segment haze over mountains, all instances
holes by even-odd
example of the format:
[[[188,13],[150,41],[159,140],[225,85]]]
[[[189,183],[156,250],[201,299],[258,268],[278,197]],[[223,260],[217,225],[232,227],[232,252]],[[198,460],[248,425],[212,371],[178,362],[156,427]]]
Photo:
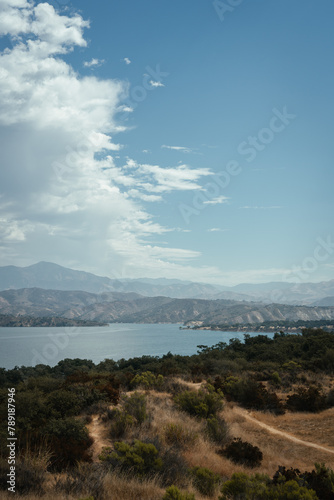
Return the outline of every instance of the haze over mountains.
[[[193,299],[178,299],[167,297],[143,297],[133,293],[123,294],[108,292],[101,294],[93,294],[81,291],[70,291],[48,290],[37,288],[30,289],[8,290],[0,292],[0,314],[39,317],[59,317],[80,320],[105,322],[144,323],[179,323],[193,321],[198,321],[208,324],[260,324],[264,322],[299,321],[334,320],[334,307],[314,307],[273,304],[264,304],[260,302],[242,302],[220,299],[215,300]]]
[[[100,294],[105,292],[134,293],[147,297],[163,296],[174,298],[187,298],[216,300],[221,299],[241,301],[258,301],[266,303],[275,303],[297,305],[307,305],[334,306],[334,280],[317,283],[300,283],[275,282],[260,284],[241,284],[231,287],[162,278],[158,279],[115,279],[97,276],[91,273],[69,269],[52,263],[42,262],[27,267],[5,266],[0,268],[0,290],[28,288],[39,288],[52,290],[83,291],[91,293]]]
[[[208,324],[259,324],[265,322],[334,320],[334,281],[300,285],[285,283],[272,283],[256,285],[249,284],[239,285],[231,288],[206,284],[163,279],[119,280],[96,276],[90,273],[68,269],[51,263],[43,262],[24,268],[9,266],[0,268],[0,314],[39,317],[61,317],[73,320],[81,320],[105,322],[125,322],[150,323],[169,322],[173,323],[199,321]],[[286,303],[279,303],[279,298]]]

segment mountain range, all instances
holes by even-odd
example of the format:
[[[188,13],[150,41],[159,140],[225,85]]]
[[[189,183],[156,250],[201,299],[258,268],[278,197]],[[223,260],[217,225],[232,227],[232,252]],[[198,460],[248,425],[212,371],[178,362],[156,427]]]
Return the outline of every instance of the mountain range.
[[[179,323],[197,321],[206,324],[260,324],[264,322],[295,321],[299,320],[307,321],[327,320],[331,323],[334,318],[334,307],[314,307],[273,304],[264,304],[260,302],[242,302],[220,299],[215,300],[193,299],[178,299],[160,296],[154,297],[145,297],[131,293],[125,294],[110,292],[99,294],[94,294],[82,291],[71,291],[49,290],[37,288],[9,290],[0,292],[0,314],[36,317],[58,317],[84,321],[96,321],[106,323],[118,322],[131,323]]]
[[[82,291],[93,294],[114,293],[134,293],[146,297],[162,296],[166,297],[184,299],[227,300],[284,304],[318,306],[334,306],[334,280],[317,283],[302,283],[274,282],[259,284],[240,284],[232,287],[164,278],[152,279],[147,278],[137,279],[114,279],[106,277],[97,276],[91,273],[69,269],[53,263],[41,262],[27,267],[6,266],[0,267],[0,290],[4,291],[11,289],[15,290],[27,288],[38,288],[48,290]]]

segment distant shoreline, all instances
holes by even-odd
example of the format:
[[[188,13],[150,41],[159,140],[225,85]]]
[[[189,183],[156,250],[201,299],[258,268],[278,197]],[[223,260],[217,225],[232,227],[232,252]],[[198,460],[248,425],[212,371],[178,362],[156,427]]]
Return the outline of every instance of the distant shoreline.
[[[15,327],[60,327],[87,327],[108,326],[108,323],[103,323],[94,321],[84,320],[79,320],[71,319],[60,317],[38,317],[22,316],[6,315],[0,314],[0,327],[8,328]]]

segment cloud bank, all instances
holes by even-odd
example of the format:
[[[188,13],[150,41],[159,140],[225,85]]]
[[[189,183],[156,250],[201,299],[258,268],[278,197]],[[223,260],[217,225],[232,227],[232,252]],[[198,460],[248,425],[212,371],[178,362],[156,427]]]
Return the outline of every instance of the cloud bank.
[[[185,191],[201,189],[200,179],[212,173],[206,168],[194,169],[184,164],[164,168],[158,165],[141,164],[131,159],[125,160],[121,166],[115,164],[114,152],[122,150],[122,145],[113,138],[126,129],[117,123],[117,114],[124,109],[123,101],[128,94],[128,84],[119,80],[101,79],[91,76],[81,77],[63,57],[77,47],[86,47],[84,33],[90,24],[79,15],[61,15],[48,3],[35,4],[24,0],[0,0],[0,35],[11,37],[12,45],[0,54],[0,154],[2,166],[0,173],[0,243],[1,265],[13,264],[25,265],[44,260],[114,276],[178,276],[187,278],[199,269],[189,264],[200,255],[197,251],[178,248],[171,248],[153,243],[151,239],[174,229],[161,226],[147,210],[145,203],[160,203],[165,195],[174,191]],[[101,61],[93,59],[83,65],[90,68],[99,65]],[[211,274],[215,276],[218,270],[211,268]],[[202,275],[209,275],[206,268]]]

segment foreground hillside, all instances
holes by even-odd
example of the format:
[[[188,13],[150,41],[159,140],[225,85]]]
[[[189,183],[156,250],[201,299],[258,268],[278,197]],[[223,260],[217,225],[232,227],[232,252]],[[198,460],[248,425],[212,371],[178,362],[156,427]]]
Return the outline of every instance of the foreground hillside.
[[[43,365],[0,371],[0,400],[4,403],[8,396],[8,387],[15,391],[17,450],[16,475],[16,496],[25,500],[41,498],[48,500],[129,500],[134,498],[148,500],[241,500],[245,499],[310,500],[330,500],[334,498],[334,418],[334,333],[320,330],[304,330],[302,335],[276,334],[273,340],[264,336],[246,337],[244,344],[233,338],[228,345],[221,343],[211,347],[201,346],[199,354],[192,356],[175,356],[168,354],[161,358],[148,356],[120,361],[106,360],[96,365],[89,360],[65,359],[53,368]],[[0,486],[3,498],[11,498],[12,493],[7,492],[7,404],[2,404],[0,431]]]
[[[296,321],[330,321],[334,320],[334,307],[319,307],[293,306],[281,304],[272,304],[266,305],[259,302],[239,302],[229,300],[174,299],[169,297],[142,297],[133,293],[121,293],[111,292],[100,294],[95,294],[79,291],[48,290],[37,288],[29,288],[17,290],[8,290],[0,292],[0,314],[42,317],[49,317],[54,316],[84,321],[96,321],[104,323],[118,322],[131,323],[178,323],[195,321],[208,325],[227,324],[234,325],[261,324],[267,322]]]

